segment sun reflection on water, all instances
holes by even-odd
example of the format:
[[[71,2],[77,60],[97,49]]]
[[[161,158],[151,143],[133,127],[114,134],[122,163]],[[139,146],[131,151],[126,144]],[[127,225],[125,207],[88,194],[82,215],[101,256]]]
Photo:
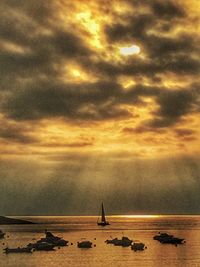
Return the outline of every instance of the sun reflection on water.
[[[131,218],[158,218],[163,216],[161,215],[119,215],[115,217]]]

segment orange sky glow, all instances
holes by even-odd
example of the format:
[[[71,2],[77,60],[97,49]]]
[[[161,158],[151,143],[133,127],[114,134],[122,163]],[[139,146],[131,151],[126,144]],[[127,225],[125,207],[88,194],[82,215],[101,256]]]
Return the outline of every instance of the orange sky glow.
[[[173,157],[195,157],[199,156],[200,138],[200,89],[199,26],[200,4],[198,0],[162,1],[112,0],[108,2],[103,0],[52,1],[48,4],[44,1],[29,1],[20,5],[16,4],[12,5],[3,0],[0,7],[3,15],[1,23],[0,47],[2,52],[0,107],[0,159],[4,162],[32,161],[36,164],[43,164],[50,169],[57,163],[64,164],[65,160],[70,160],[72,166],[82,159],[90,158],[95,170],[98,158],[108,159],[113,162],[107,171],[115,168],[118,162],[154,160],[160,159],[164,160]],[[99,175],[97,170],[96,180],[98,183]]]

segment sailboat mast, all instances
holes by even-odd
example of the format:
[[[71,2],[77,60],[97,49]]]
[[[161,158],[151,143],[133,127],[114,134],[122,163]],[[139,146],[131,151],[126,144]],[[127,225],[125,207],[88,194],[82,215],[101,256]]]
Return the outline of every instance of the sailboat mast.
[[[106,222],[105,213],[103,203],[102,204],[102,219],[101,217],[102,222]]]
[[[104,226],[109,225],[109,222],[107,221],[106,220],[104,207],[103,202],[102,202],[100,210],[101,212],[101,220],[99,223],[99,219],[98,217],[97,224],[98,225]]]

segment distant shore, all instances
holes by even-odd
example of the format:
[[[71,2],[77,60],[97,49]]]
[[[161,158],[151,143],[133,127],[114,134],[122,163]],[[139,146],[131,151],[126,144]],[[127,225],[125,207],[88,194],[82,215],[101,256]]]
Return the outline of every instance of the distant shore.
[[[3,216],[0,216],[0,225],[15,224],[35,224],[35,223],[28,221],[20,219],[16,219]]]

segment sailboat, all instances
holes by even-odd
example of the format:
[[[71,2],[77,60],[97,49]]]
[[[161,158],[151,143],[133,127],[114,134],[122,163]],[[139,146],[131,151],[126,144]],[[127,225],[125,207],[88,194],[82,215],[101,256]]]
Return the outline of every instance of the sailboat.
[[[101,219],[99,222],[99,217],[97,223],[97,224],[101,226],[104,226],[109,225],[109,222],[107,221],[106,220],[104,206],[102,202],[101,207]]]

